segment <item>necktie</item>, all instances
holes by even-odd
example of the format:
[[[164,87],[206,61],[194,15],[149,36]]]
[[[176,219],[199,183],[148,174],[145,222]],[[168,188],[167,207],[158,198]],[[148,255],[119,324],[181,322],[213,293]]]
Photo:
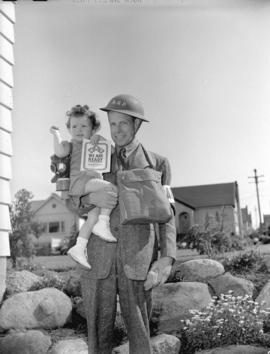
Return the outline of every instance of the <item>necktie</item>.
[[[127,167],[126,151],[126,148],[122,147],[119,151],[118,156],[121,164],[124,169],[128,168]]]

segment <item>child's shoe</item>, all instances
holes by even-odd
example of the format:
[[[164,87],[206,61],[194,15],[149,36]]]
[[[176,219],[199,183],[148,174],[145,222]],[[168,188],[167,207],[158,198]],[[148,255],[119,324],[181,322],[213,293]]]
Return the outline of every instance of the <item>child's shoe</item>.
[[[108,242],[117,242],[117,240],[112,234],[110,230],[109,216],[101,215],[100,215],[97,222],[94,226],[92,232],[104,240]]]
[[[82,248],[76,244],[76,245],[69,249],[67,253],[70,257],[78,263],[85,267],[89,269],[91,269],[91,267],[89,263],[88,264],[86,249],[84,248]]]

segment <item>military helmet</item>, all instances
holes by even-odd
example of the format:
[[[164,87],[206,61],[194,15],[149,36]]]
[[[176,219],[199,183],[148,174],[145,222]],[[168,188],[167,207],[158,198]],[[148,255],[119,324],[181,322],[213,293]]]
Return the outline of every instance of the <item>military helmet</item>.
[[[144,111],[143,107],[141,103],[138,99],[133,96],[126,94],[119,94],[111,99],[107,105],[106,107],[100,108],[103,111],[110,112],[108,111],[113,111],[118,112],[129,115],[130,116],[138,118],[143,121],[148,122],[149,122],[144,116]]]

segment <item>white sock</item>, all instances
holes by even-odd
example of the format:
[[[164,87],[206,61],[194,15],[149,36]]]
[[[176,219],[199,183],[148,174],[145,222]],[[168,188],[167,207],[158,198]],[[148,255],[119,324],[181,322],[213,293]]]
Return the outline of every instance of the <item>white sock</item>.
[[[101,215],[103,214],[99,215],[99,220],[107,222],[109,222],[110,218],[110,216],[106,215]]]
[[[76,245],[84,249],[85,248],[86,248],[88,241],[89,240],[82,237],[78,236],[80,237],[77,238]]]

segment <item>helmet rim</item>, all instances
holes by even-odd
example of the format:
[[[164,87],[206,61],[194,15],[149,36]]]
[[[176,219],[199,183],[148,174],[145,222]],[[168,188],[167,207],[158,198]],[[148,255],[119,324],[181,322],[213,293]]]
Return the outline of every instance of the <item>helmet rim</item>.
[[[134,112],[128,110],[124,110],[111,108],[104,107],[99,109],[106,112],[112,111],[122,113],[139,119],[146,122],[149,122],[149,120],[148,120],[142,115],[138,113],[134,113]]]

